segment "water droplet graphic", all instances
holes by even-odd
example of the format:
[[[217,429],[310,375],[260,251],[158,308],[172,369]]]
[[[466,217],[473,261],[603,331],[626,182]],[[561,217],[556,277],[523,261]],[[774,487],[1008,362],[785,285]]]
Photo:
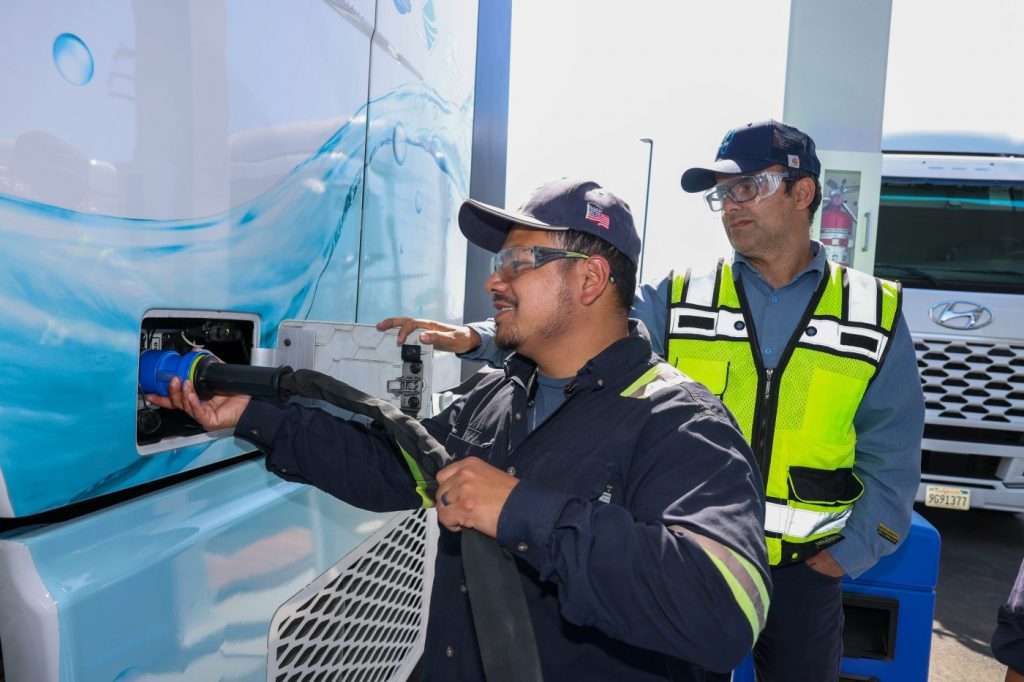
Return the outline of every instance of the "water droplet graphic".
[[[449,166],[448,159],[444,153],[440,151],[435,151],[435,161],[440,169],[446,174],[450,174],[450,170]]]
[[[394,4],[396,8],[400,14],[406,14],[410,12],[412,8],[412,4],[411,0],[394,0]]]
[[[395,124],[392,141],[394,157],[397,164],[400,165],[404,164],[407,152],[407,139],[405,130],[403,125],[400,122]]]
[[[91,52],[82,40],[74,34],[68,33],[63,33],[56,38],[53,45],[53,57],[56,68],[63,78],[75,85],[84,85],[90,82],[94,73],[94,62]]]
[[[415,195],[414,202],[415,209],[417,213],[421,213],[423,208],[423,197],[421,192],[417,191]]]
[[[436,19],[436,15],[433,0],[427,0],[423,7],[423,21],[424,35],[427,45],[428,52],[432,50],[439,34]]]

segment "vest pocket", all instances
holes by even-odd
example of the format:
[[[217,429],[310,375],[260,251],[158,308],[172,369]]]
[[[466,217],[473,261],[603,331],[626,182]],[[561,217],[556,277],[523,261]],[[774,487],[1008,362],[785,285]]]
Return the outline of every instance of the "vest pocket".
[[[852,443],[855,438],[853,431],[853,420],[867,387],[867,378],[849,375],[814,366],[810,375],[800,428],[802,432],[824,443]],[[803,353],[799,356],[804,363],[815,363],[820,362]]]
[[[809,467],[791,466],[788,471],[789,498],[805,503],[821,505],[845,505],[850,504],[860,497],[864,489],[862,482],[853,472],[853,468],[842,468],[834,470],[817,469]]]

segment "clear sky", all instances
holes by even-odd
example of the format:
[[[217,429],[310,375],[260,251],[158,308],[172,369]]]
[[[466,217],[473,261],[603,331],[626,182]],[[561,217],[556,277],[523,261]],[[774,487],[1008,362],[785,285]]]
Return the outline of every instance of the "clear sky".
[[[599,181],[630,202],[638,227],[643,228],[649,147],[640,138],[654,139],[643,279],[658,279],[673,269],[730,252],[718,218],[708,211],[699,196],[682,193],[678,180],[684,168],[712,161],[720,139],[729,128],[751,121],[782,117],[790,4],[785,0],[731,0],[727,3],[653,0],[513,0],[507,204],[517,206],[540,182],[565,175],[588,177]],[[1004,0],[894,0],[883,131],[960,129],[1024,136],[1024,92],[1016,78],[1024,69],[1024,52],[1018,47],[1024,31],[1024,2]]]

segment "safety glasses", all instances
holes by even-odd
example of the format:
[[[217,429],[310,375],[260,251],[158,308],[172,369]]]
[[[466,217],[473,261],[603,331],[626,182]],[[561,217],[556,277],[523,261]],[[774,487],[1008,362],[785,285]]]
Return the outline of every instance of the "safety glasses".
[[[724,202],[727,197],[740,204],[752,202],[755,204],[770,197],[778,190],[787,174],[783,172],[764,172],[753,175],[731,178],[711,188],[704,193],[705,200],[712,211],[719,212],[724,209]]]
[[[556,260],[571,258],[588,259],[589,255],[555,248],[539,246],[531,246],[529,247],[512,247],[503,249],[492,256],[491,261],[491,272],[496,274],[506,283],[510,282],[528,270],[535,269]]]

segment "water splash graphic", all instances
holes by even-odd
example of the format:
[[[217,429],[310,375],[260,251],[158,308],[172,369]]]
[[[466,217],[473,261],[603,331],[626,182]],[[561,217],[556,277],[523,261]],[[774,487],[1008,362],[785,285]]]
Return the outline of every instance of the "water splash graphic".
[[[444,225],[467,194],[472,102],[456,107],[422,84],[401,88],[363,108],[319,149],[263,195],[220,214],[197,220],[140,220],[76,212],[0,194],[0,252],[5,260],[0,276],[0,356],[16,359],[0,375],[0,463],[15,512],[23,515],[103,494],[209,463],[243,452],[230,438],[141,458],[135,450],[136,381],[141,317],[150,308],[238,310],[260,315],[263,346],[274,346],[279,322],[291,318],[353,320],[359,262],[349,245],[359,243],[364,152],[369,165],[381,150],[400,164],[417,151],[429,164],[417,164],[418,175],[404,168],[387,181],[396,192],[412,198],[419,187],[454,186],[455,197],[426,223]],[[409,216],[380,216],[382,222],[410,221]]]
[[[433,2],[433,0],[426,0],[422,10],[424,34],[427,46],[428,52],[432,51],[438,36],[438,31],[436,13]]]

